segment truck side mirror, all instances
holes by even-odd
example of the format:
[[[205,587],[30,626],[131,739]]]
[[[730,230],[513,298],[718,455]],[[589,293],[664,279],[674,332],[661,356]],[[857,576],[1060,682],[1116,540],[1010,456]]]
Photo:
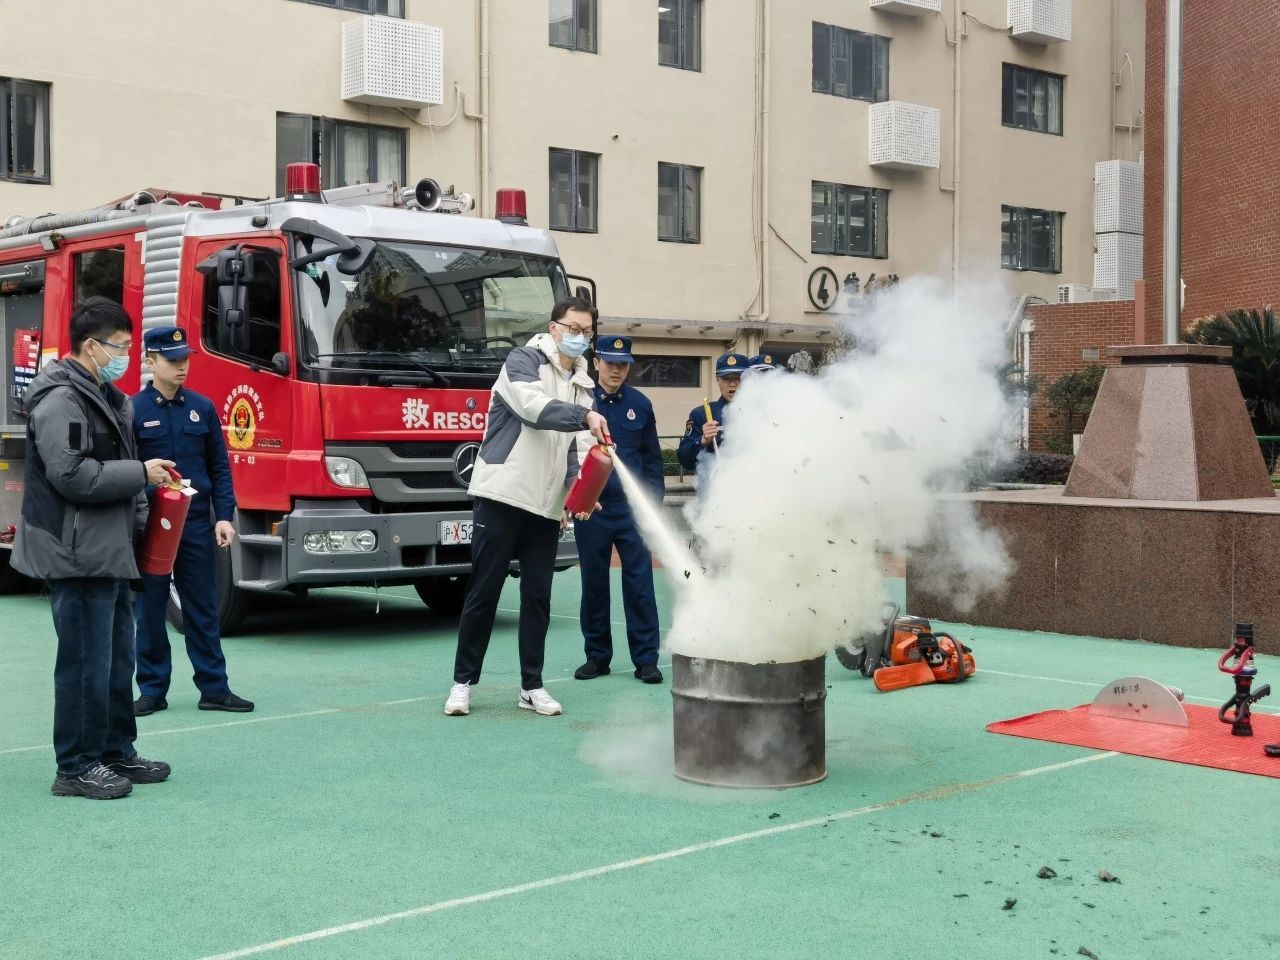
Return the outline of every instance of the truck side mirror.
[[[271,367],[274,372],[283,376],[288,375],[291,369],[291,360],[288,354],[281,352],[276,352],[271,359]]]

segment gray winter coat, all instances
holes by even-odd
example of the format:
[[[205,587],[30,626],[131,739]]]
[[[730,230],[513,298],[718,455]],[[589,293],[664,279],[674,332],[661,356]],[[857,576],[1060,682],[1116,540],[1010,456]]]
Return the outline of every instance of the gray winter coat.
[[[48,364],[28,387],[27,465],[24,494],[11,563],[16,570],[36,579],[95,578],[137,579],[139,575],[133,543],[145,524],[147,513],[145,466],[137,457],[129,398],[111,384],[101,389],[90,374],[71,359]]]

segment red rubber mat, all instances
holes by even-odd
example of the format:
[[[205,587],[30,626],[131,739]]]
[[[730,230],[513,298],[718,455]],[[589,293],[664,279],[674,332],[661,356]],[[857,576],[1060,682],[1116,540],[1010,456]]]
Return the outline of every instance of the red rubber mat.
[[[1267,757],[1262,750],[1265,744],[1280,743],[1280,716],[1252,713],[1253,737],[1232,737],[1229,726],[1219,722],[1216,708],[1183,704],[1190,722],[1187,728],[1122,719],[1089,716],[1087,704],[1068,710],[1053,710],[989,724],[987,730],[994,733],[1073,745],[1244,773],[1280,778],[1280,758]]]

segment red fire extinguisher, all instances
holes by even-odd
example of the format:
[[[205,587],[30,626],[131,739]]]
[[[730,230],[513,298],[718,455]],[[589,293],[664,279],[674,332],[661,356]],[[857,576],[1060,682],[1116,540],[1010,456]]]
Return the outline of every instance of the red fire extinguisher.
[[[588,514],[592,512],[610,476],[613,466],[609,448],[604,444],[598,444],[590,449],[566,498],[565,508],[569,515]]]
[[[148,519],[138,551],[139,570],[150,575],[165,576],[172,572],[191,498],[195,493],[177,471],[171,468],[172,482],[157,486],[152,496]]]

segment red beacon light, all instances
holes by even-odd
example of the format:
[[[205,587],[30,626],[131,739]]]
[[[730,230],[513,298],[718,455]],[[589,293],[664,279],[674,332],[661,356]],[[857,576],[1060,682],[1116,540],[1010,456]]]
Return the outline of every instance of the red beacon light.
[[[322,199],[321,186],[321,174],[320,167],[313,163],[297,162],[286,165],[285,175],[286,187],[286,195],[291,198],[318,201]]]
[[[525,191],[520,189],[503,188],[498,190],[496,194],[495,215],[497,220],[504,223],[522,225],[528,225],[527,214],[527,201]]]

